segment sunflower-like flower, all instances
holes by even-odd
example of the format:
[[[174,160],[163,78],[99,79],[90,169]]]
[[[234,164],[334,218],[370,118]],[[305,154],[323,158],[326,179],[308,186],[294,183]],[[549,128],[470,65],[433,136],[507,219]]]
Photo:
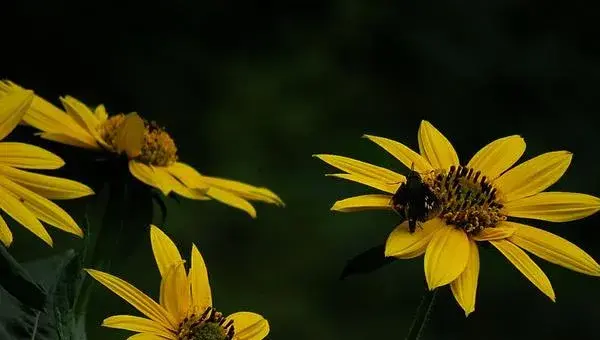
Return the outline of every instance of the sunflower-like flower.
[[[250,312],[237,312],[226,317],[213,307],[207,271],[204,261],[196,246],[192,245],[190,270],[186,273],[183,260],[175,244],[157,227],[152,225],[150,232],[153,253],[162,278],[159,304],[130,284],[112,275],[99,271],[90,269],[86,270],[92,277],[129,303],[148,318],[126,315],[113,316],[104,320],[102,326],[127,330],[139,333],[128,339],[206,340],[261,340],[269,334],[269,322],[258,314]]]
[[[330,175],[370,186],[386,193],[357,196],[337,201],[331,210],[349,212],[373,209],[395,210],[402,216],[406,216],[406,209],[421,209],[421,222],[414,232],[410,232],[408,220],[402,223],[390,233],[385,246],[385,256],[403,259],[414,258],[424,254],[425,277],[430,290],[449,284],[456,300],[467,315],[474,311],[480,263],[477,242],[488,242],[504,255],[517,269],[549,298],[555,301],[555,294],[548,278],[524,250],[555,264],[589,275],[600,276],[600,266],[592,257],[570,242],[544,230],[506,220],[511,217],[534,219],[553,222],[564,222],[584,218],[600,210],[600,199],[586,194],[566,192],[543,192],[562,176],[571,162],[572,154],[566,151],[555,151],[542,154],[511,168],[524,153],[525,143],[522,137],[514,135],[495,140],[478,151],[466,165],[461,165],[457,154],[450,142],[427,121],[422,121],[418,133],[419,154],[399,142],[385,138],[368,135],[363,136],[381,147],[405,165],[418,173],[417,181],[412,181],[413,191],[407,191],[406,177],[390,170],[346,157],[323,154],[315,156],[344,172]],[[429,203],[424,198],[431,194]],[[408,202],[405,206],[397,202]]]
[[[41,222],[44,222],[59,229],[82,237],[83,233],[79,226],[64,210],[54,203],[50,199],[58,200],[80,198],[95,193],[86,185],[70,180],[26,171],[22,169],[46,170],[57,169],[64,165],[64,161],[56,155],[39,147],[27,144],[15,142],[0,142],[0,211],[4,211],[8,215],[51,246],[53,242],[51,237]],[[33,91],[16,90],[0,99],[0,141],[8,136],[14,129],[30,106],[34,97]],[[0,216],[0,240],[6,247],[10,246],[13,240],[13,236],[5,220]]]
[[[236,181],[220,178],[201,175],[192,166],[178,161],[176,144],[168,133],[154,122],[147,122],[136,113],[108,115],[104,105],[99,105],[93,110],[73,97],[68,96],[60,98],[64,111],[37,95],[24,117],[23,122],[41,131],[40,136],[45,139],[78,147],[127,155],[129,169],[132,175],[144,183],[160,190],[166,195],[172,192],[187,198],[199,200],[208,200],[213,199],[242,210],[255,218],[256,210],[248,201],[259,201],[283,206],[283,201],[274,193],[267,188],[257,187]],[[0,83],[0,97],[21,88],[12,82],[4,81]]]

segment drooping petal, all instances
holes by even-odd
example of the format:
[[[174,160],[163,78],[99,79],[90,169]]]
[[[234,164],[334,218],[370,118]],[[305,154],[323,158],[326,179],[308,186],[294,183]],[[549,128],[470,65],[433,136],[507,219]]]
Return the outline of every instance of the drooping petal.
[[[191,267],[189,273],[189,277],[191,292],[192,304],[199,310],[204,310],[207,308],[212,306],[212,297],[206,265],[201,254],[195,245],[192,245],[191,262]]]
[[[94,194],[94,191],[89,187],[81,183],[72,180],[56,177],[33,173],[6,166],[0,164],[0,174],[30,190],[46,198],[56,200],[80,198]]]
[[[7,188],[2,185],[7,180],[1,176],[0,177],[0,202],[0,209],[6,212],[12,218],[41,239],[46,243],[52,247],[53,242],[51,237],[41,223],[30,210],[27,209]]]
[[[449,169],[451,165],[459,166],[459,159],[457,154],[452,145],[445,136],[438,131],[432,124],[425,120],[422,120],[418,133],[419,148],[421,155],[427,159],[433,168],[440,169]]]
[[[104,319],[102,326],[110,328],[120,329],[155,335],[163,338],[177,340],[176,335],[171,331],[163,326],[163,325],[152,320],[140,317],[127,315],[116,315]]]
[[[194,188],[207,189],[208,185],[203,181],[203,176],[199,173],[191,166],[181,162],[176,162],[168,167],[167,170],[174,176],[178,179],[186,186],[189,188]]]
[[[359,183],[365,185],[369,186],[387,193],[394,194],[397,190],[401,183],[405,182],[404,181],[397,183],[389,184],[391,183],[384,182],[365,176],[354,174],[339,173],[341,174],[325,174],[328,176],[340,178]]]
[[[202,176],[202,180],[211,187],[215,187],[224,190],[248,200],[255,200],[275,204],[280,206],[284,206],[283,201],[274,193],[267,188],[257,187],[244,183],[232,180],[221,178],[205,176]]]
[[[154,182],[157,183],[159,188],[165,196],[169,194],[172,190],[174,185],[176,185],[175,180],[168,172],[165,167],[161,167],[150,165],[151,170],[152,168]]]
[[[509,239],[510,242],[550,262],[581,273],[594,276],[600,276],[600,265],[588,254],[574,244],[556,235],[544,230],[521,224],[514,223],[519,226],[515,232]]]
[[[47,132],[43,132],[38,134],[41,138],[52,141],[81,148],[93,150],[99,150],[100,148],[91,135],[89,137],[94,141],[92,143],[88,141],[84,141],[75,138],[69,135],[58,133]]]
[[[206,195],[220,202],[233,207],[244,211],[249,214],[252,218],[256,218],[256,211],[254,207],[246,200],[234,194],[224,190],[219,189],[215,187],[210,187],[206,193]]]
[[[186,316],[190,306],[190,287],[182,260],[180,263],[172,265],[168,270],[166,274],[162,279],[161,284],[161,288],[160,303],[170,315],[174,317],[177,323],[181,322],[185,316]]]
[[[393,140],[386,138],[369,135],[362,136],[372,141],[381,147],[409,168],[414,168],[414,170],[420,173],[424,173],[433,170],[432,166],[426,158],[415,152],[406,146]]]
[[[544,190],[553,184],[564,174],[570,163],[572,158],[572,153],[565,151],[557,151],[545,153],[520,164],[506,172],[494,181],[494,185],[498,188],[503,196],[502,201],[509,202],[524,197],[530,196],[538,193]]]
[[[84,269],[89,274],[96,280],[130,304],[139,311],[152,320],[158,323],[166,329],[174,331],[178,325],[173,316],[169,315],[165,309],[142,292],[130,284],[123,280],[107,273],[91,269]]]
[[[509,241],[505,239],[501,240],[494,240],[489,242],[496,247],[517,269],[539,289],[553,301],[555,301],[555,295],[553,289],[549,280],[545,274],[525,252]]]
[[[356,196],[337,201],[330,209],[334,211],[345,212],[351,212],[369,210],[388,210],[392,209],[391,203],[392,195],[369,194],[371,195],[364,195]]]
[[[2,242],[3,243],[5,247],[9,247],[12,243],[13,239],[13,235],[4,219],[3,219],[1,215],[0,216],[0,242]]]
[[[172,190],[168,187],[168,183],[165,182],[163,178],[156,174],[152,167],[142,163],[135,160],[130,160],[128,164],[130,172],[132,175],[142,182],[148,185],[158,189],[166,196]]]
[[[385,256],[390,257],[392,256],[401,259],[407,259],[416,257],[421,255],[425,252],[430,241],[435,233],[440,228],[445,226],[442,221],[438,219],[432,219],[422,224],[422,228],[418,228],[414,233],[410,233],[408,229],[408,222],[405,222],[397,226],[390,234],[386,242],[385,251]]]
[[[145,126],[143,121],[137,113],[131,113],[126,115],[122,123],[117,127],[115,143],[118,153],[125,151],[129,158],[137,157],[141,152],[144,141]]]
[[[523,154],[525,150],[526,146],[524,139],[518,135],[513,135],[498,139],[488,144],[477,152],[471,159],[467,165],[467,167],[476,169],[481,171],[489,180],[493,180],[516,163]]]
[[[546,221],[559,222],[563,222],[576,220],[584,218],[593,214],[600,210],[600,199],[593,196],[579,193],[563,192],[541,192],[535,195],[508,202],[504,206],[504,211],[508,216],[537,219]]]
[[[466,317],[475,310],[476,293],[478,284],[478,277],[480,265],[479,254],[477,244],[472,240],[470,240],[470,249],[468,262],[464,270],[451,284],[451,290],[456,300],[465,312]]]
[[[513,235],[517,227],[511,224],[513,222],[503,221],[495,227],[486,228],[482,230],[477,234],[471,236],[472,239],[476,241],[486,241],[504,239],[509,237]]]
[[[20,185],[9,180],[4,177],[0,176],[0,185],[4,188],[18,200],[37,218],[57,228],[80,237],[83,237],[83,232],[77,224],[69,214],[56,204],[49,200],[31,191]]]
[[[19,168],[32,169],[57,169],[61,167],[65,164],[61,158],[55,154],[39,147],[29,144],[14,142],[2,142],[0,145],[0,164]]]
[[[238,312],[228,316],[226,322],[233,319],[233,325],[235,329],[234,340],[263,340],[268,334],[270,330],[268,321],[258,314],[250,312]]]
[[[449,283],[456,279],[464,270],[468,262],[470,251],[469,249],[470,245],[469,240],[465,233],[461,230],[450,226],[446,226],[439,229],[433,236],[427,247],[424,260],[425,274],[429,289],[431,290]]]
[[[183,260],[179,251],[171,239],[160,229],[154,225],[150,225],[150,234],[152,249],[161,277],[165,277],[169,269],[174,265],[183,262]]]
[[[33,92],[26,90],[16,90],[10,92],[5,96],[0,99],[0,140],[4,139],[8,135],[9,135],[18,124],[29,108],[33,100],[34,96]]]
[[[341,156],[325,154],[318,154],[314,156],[335,167],[350,174],[357,175],[374,179],[384,183],[393,184],[397,184],[405,181],[405,177],[402,175],[388,169],[350,158]]]

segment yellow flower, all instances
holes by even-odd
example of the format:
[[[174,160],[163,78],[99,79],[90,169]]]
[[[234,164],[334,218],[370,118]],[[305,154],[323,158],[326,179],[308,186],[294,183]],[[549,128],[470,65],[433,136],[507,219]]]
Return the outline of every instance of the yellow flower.
[[[184,197],[199,200],[216,200],[246,212],[255,218],[256,210],[248,201],[259,201],[283,206],[283,201],[274,193],[266,188],[254,186],[232,180],[201,175],[191,166],[178,161],[176,144],[167,132],[153,122],[145,121],[136,113],[108,115],[103,105],[99,105],[93,110],[73,97],[68,96],[60,98],[64,111],[40,97],[36,96],[22,121],[42,131],[39,136],[48,140],[92,150],[105,150],[119,154],[125,154],[129,160],[129,169],[132,175],[144,183],[160,190],[166,195],[172,191]],[[21,87],[11,82],[0,82],[0,97]]]
[[[454,296],[467,315],[474,311],[480,262],[477,242],[489,242],[496,248],[533,284],[554,301],[555,295],[548,278],[523,249],[548,261],[588,275],[600,276],[600,267],[596,261],[575,245],[549,232],[519,223],[507,221],[507,217],[527,218],[555,222],[564,222],[584,218],[600,210],[600,199],[586,194],[563,192],[543,192],[563,175],[571,161],[572,154],[565,151],[547,152],[510,169],[524,153],[525,145],[524,139],[516,135],[495,140],[476,153],[466,165],[460,165],[458,156],[450,142],[427,121],[423,121],[418,132],[419,154],[402,144],[390,139],[368,135],[363,136],[384,149],[406,166],[419,173],[422,181],[438,200],[438,209],[412,234],[408,229],[407,222],[402,223],[391,232],[386,243],[385,256],[407,259],[425,254],[424,265],[426,280],[430,291],[449,283]],[[332,210],[346,212],[374,209],[396,210],[401,214],[397,205],[392,204],[392,197],[407,179],[394,171],[345,157],[321,154],[315,156],[345,173],[329,175],[368,185],[386,193],[353,197],[338,201],[333,205]]]
[[[258,314],[249,312],[238,312],[225,317],[213,308],[211,292],[206,266],[202,257],[196,246],[192,244],[191,265],[187,275],[184,266],[184,261],[174,243],[156,226],[151,225],[150,233],[153,252],[162,280],[160,287],[160,304],[156,302],[130,284],[112,275],[92,269],[86,270],[92,277],[125,300],[148,318],[125,315],[112,316],[104,320],[102,326],[139,332],[128,339],[139,339],[204,340],[261,340],[269,334],[269,322]]]
[[[0,209],[51,246],[53,241],[41,221],[62,230],[83,237],[83,232],[74,220],[62,209],[50,200],[73,199],[93,194],[92,189],[80,183],[70,180],[29,172],[21,169],[36,169],[43,170],[58,169],[64,165],[64,161],[56,155],[39,147],[27,144],[15,142],[0,142]],[[0,99],[0,141],[12,132],[30,106],[34,97],[33,91],[15,90]],[[5,220],[0,216],[0,240],[6,247],[10,246],[13,240],[13,236]]]

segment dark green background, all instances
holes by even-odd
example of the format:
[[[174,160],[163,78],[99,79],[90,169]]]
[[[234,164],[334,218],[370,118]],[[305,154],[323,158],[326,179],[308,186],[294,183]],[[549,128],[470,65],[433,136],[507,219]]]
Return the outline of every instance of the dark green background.
[[[393,158],[360,136],[365,133],[389,137],[417,147],[416,134],[420,119],[428,119],[452,141],[464,162],[489,140],[518,133],[529,143],[524,159],[543,152],[564,149],[574,152],[573,164],[554,189],[600,194],[597,142],[598,85],[600,78],[597,13],[595,3],[576,0],[563,3],[524,1],[329,1],[256,3],[225,1],[179,1],[112,3],[105,1],[25,1],[2,5],[3,26],[0,74],[57,103],[59,95],[70,94],[93,106],[103,102],[111,113],[135,111],[166,126],[178,144],[180,158],[206,174],[236,179],[275,190],[287,204],[285,209],[258,204],[258,220],[216,202],[168,201],[169,215],[164,229],[188,257],[192,241],[198,245],[207,263],[216,307],[225,313],[246,310],[258,311],[271,321],[271,339],[402,339],[425,288],[422,258],[398,262],[374,274],[337,281],[346,258],[386,238],[396,222],[396,215],[382,212],[343,214],[328,211],[334,200],[371,191],[363,186],[322,176],[332,170],[310,155],[317,153],[341,154],[406,172]],[[476,312],[466,319],[446,287],[439,296],[424,339],[570,339],[596,339],[600,331],[600,283],[595,279],[538,261],[551,279],[557,295],[556,305],[546,298],[494,249],[483,250]],[[157,299],[160,280],[151,255],[148,232],[136,253],[114,265],[111,271]],[[125,338],[128,333],[99,327],[102,318],[119,313],[134,313],[128,305],[101,287],[92,298],[88,327],[90,340]],[[535,223],[573,241],[599,260],[600,256],[598,215],[584,220],[561,224]],[[13,255],[24,261],[64,250],[80,241],[53,230],[54,250],[15,225]],[[71,205],[78,211],[91,201],[98,216],[101,201],[85,199]],[[95,217],[91,231],[100,223]]]

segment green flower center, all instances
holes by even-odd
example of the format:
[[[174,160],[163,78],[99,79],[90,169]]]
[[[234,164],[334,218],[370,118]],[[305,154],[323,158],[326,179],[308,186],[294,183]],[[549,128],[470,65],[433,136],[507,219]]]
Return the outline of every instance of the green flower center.
[[[233,340],[234,332],[233,320],[227,321],[222,314],[218,312],[213,308],[209,307],[200,315],[193,313],[184,319],[179,326],[177,337],[178,340]]]
[[[433,172],[429,175],[424,177],[424,181],[435,194],[440,204],[440,212],[438,216],[444,220],[448,225],[453,225],[464,230],[467,234],[476,234],[485,228],[495,227],[500,222],[506,220],[506,216],[502,212],[503,205],[497,197],[498,191],[490,183],[486,176],[482,176],[481,172],[464,166],[451,166],[449,171],[439,170]]]

